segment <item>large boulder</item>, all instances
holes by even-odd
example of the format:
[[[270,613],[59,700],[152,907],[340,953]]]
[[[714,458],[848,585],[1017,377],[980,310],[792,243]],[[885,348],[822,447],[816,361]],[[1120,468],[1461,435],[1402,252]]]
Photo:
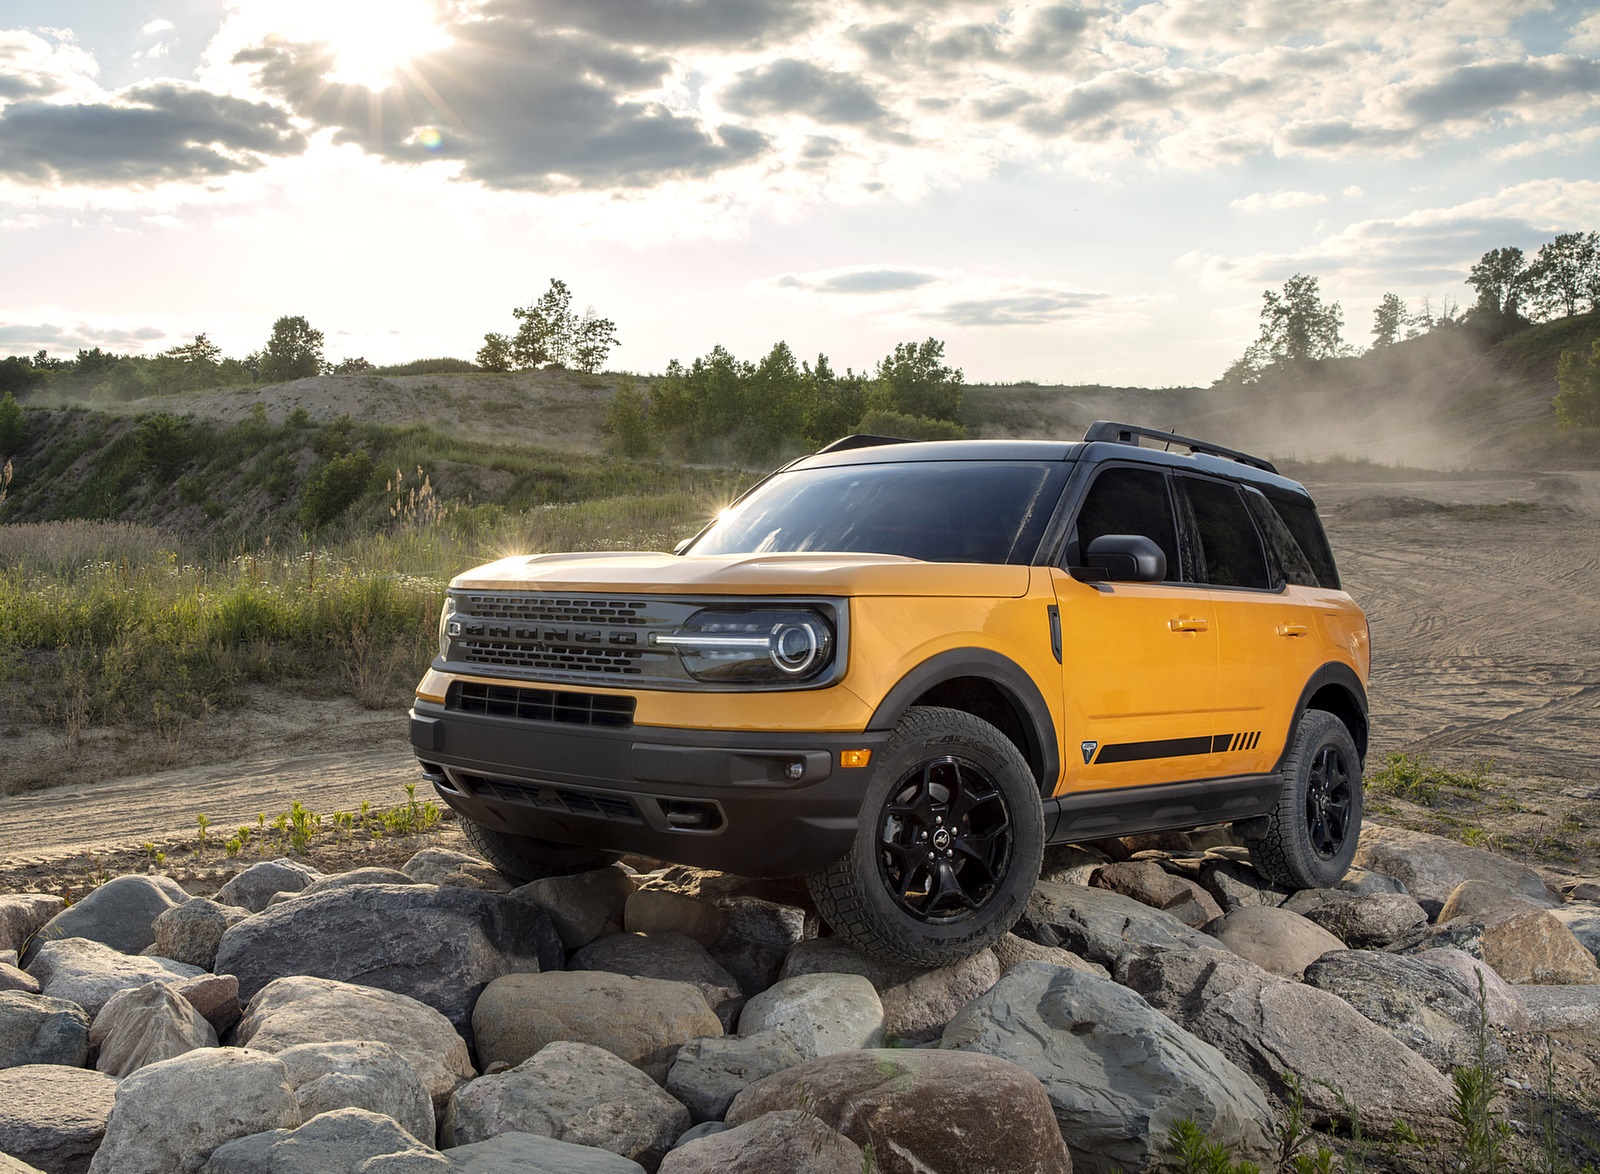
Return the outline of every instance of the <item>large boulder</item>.
[[[1516,900],[1435,925],[1419,948],[1449,947],[1462,950],[1482,960],[1507,981],[1514,984],[1584,985],[1600,984],[1600,967],[1593,956],[1551,911]]]
[[[250,916],[250,911],[240,906],[227,906],[202,897],[196,897],[159,915],[153,923],[154,943],[151,952],[158,956],[193,965],[210,972],[214,966],[218,944],[228,928]]]
[[[1525,985],[1514,988],[1526,1008],[1532,1029],[1543,1032],[1577,1031],[1600,1036],[1600,986],[1569,986]]]
[[[870,1049],[823,1056],[752,1084],[729,1107],[726,1122],[735,1129],[773,1111],[805,1111],[873,1155],[874,1168],[888,1174],[923,1174],[927,1171],[958,1171],[962,1174],[1070,1174],[1072,1163],[1041,1083],[1031,1073],[1009,1061],[977,1053],[916,1049]]]
[[[1003,970],[994,953],[987,949],[958,962],[933,970],[886,962],[867,956],[836,938],[818,938],[799,943],[790,952],[781,969],[781,978],[820,973],[855,974],[867,978],[878,992],[884,1014],[884,1035],[888,1040],[923,1043],[937,1039],[952,1016],[974,998],[993,987]]]
[[[282,1064],[272,1056],[246,1048],[213,1048],[193,1051],[140,1069],[119,1083],[103,1141],[90,1166],[90,1174],[190,1174],[201,1169],[216,1148],[231,1140],[274,1129],[293,1129],[301,1120]]]
[[[1352,950],[1328,952],[1305,969],[1304,983],[1338,996],[1366,1017],[1443,1071],[1476,1062],[1476,1044],[1482,1019],[1476,1002],[1462,990],[1456,977],[1426,964],[1420,957],[1406,957],[1385,952]],[[1491,1046],[1500,1058],[1505,1052],[1496,1039]]]
[[[1169,914],[1118,893],[1089,887],[1043,883],[1036,885],[1015,932],[1044,945],[1061,947],[1093,962],[1112,967],[1126,954],[1136,955],[1165,950],[1188,950],[1214,948],[1216,941]]]
[[[423,849],[411,857],[400,869],[412,879],[422,883],[479,889],[497,892],[507,892],[515,887],[490,864],[475,856],[447,849],[434,847]]]
[[[553,924],[565,949],[573,952],[587,945],[603,934],[620,932],[624,919],[624,910],[633,890],[633,883],[628,873],[616,865],[570,875],[538,879],[511,890],[510,896],[545,913]]]
[[[852,974],[808,974],[782,980],[748,1000],[740,1016],[739,1028],[742,1035],[774,1029],[789,1038],[808,1059],[847,1050],[882,1046],[884,1033],[884,1010],[876,990],[866,978]]]
[[[712,901],[666,889],[640,889],[627,896],[622,927],[630,933],[681,933],[709,946],[718,941],[728,927],[727,914]]]
[[[454,1147],[445,1153],[452,1169],[463,1174],[644,1174],[644,1168],[634,1161],[596,1147],[573,1144],[537,1134],[523,1133],[504,1133],[480,1142]]]
[[[13,991],[35,994],[43,993],[41,986],[36,978],[8,962],[0,961],[0,992]]]
[[[1283,903],[1294,891],[1270,881],[1260,875],[1247,861],[1235,859],[1228,856],[1209,855],[1201,861],[1197,881],[1215,900],[1225,913],[1245,905],[1277,906]]]
[[[53,1174],[83,1174],[100,1145],[112,1110],[117,1081],[113,1077],[84,1068],[52,1065],[31,1065],[0,1070],[0,1151]]]
[[[457,1085],[475,1075],[465,1042],[442,1014],[411,998],[393,992],[307,976],[294,976],[274,981],[256,995],[234,1032],[233,1043],[267,1053],[278,1053],[300,1045],[347,1040],[374,1041],[389,1045],[411,1065],[425,1084],[437,1112],[442,1113]]]
[[[990,948],[1001,968],[1002,973],[1023,962],[1044,962],[1097,975],[1103,978],[1110,978],[1110,973],[1104,965],[1089,961],[1070,951],[1058,946],[1046,946],[1009,932],[1001,938]]]
[[[315,1116],[296,1128],[262,1132],[230,1141],[215,1149],[202,1169],[202,1174],[330,1174],[337,1171],[359,1171],[363,1174],[448,1174],[453,1168],[449,1160],[407,1132],[392,1118],[360,1108],[340,1108]]]
[[[1196,881],[1175,875],[1151,858],[1105,864],[1094,873],[1090,883],[1094,886],[1123,894],[1152,907],[1166,911],[1193,928],[1199,928],[1223,914],[1223,910],[1214,897]]]
[[[119,1077],[126,1076],[140,1068],[203,1047],[216,1047],[219,1039],[213,1027],[187,1000],[160,981],[125,990],[113,994],[95,1018],[90,1029],[90,1043],[96,1054],[95,1069]]]
[[[1434,917],[1455,888],[1468,878],[1490,881],[1508,893],[1547,907],[1559,904],[1537,872],[1510,859],[1482,849],[1472,848],[1439,836],[1397,828],[1368,824],[1363,828],[1353,864],[1396,879]]]
[[[1283,907],[1244,906],[1231,912],[1207,928],[1206,932],[1228,949],[1271,973],[1285,977],[1298,978],[1309,964],[1326,952],[1345,949],[1344,943],[1319,925]]]
[[[1490,1025],[1507,1031],[1522,1032],[1533,1029],[1528,1008],[1517,988],[1508,983],[1481,960],[1459,950],[1442,947],[1413,953],[1411,957],[1456,985],[1475,1004],[1482,997]]]
[[[20,956],[34,936],[54,917],[66,907],[64,899],[58,896],[36,893],[0,893],[0,952],[14,952]]]
[[[1551,912],[1596,959],[1600,963],[1600,904],[1587,901],[1576,901]]]
[[[314,868],[286,858],[278,858],[271,861],[262,861],[252,865],[237,874],[221,887],[215,898],[218,903],[243,907],[257,913],[266,909],[274,896],[280,892],[298,892],[324,874]]]
[[[1311,1114],[1322,1119],[1347,1116],[1347,1101],[1357,1109],[1362,1120],[1382,1129],[1403,1118],[1423,1128],[1443,1122],[1453,1099],[1452,1086],[1431,1065],[1335,995],[1272,975],[1228,951],[1208,949],[1189,952],[1175,951],[1130,958],[1116,976],[1196,1036],[1208,1042],[1277,1095],[1286,1099],[1292,1094],[1290,1078],[1297,1080]]]
[[[622,1155],[654,1171],[677,1137],[691,1126],[689,1112],[635,1067],[596,1046],[565,1041],[554,1043],[510,1071],[473,1080],[456,1093],[441,1136],[446,1147],[474,1143],[507,1132],[535,1133],[580,1145],[590,1145]]]
[[[504,895],[412,883],[405,885],[369,885],[331,890],[278,905],[232,927],[222,936],[215,969],[238,976],[241,996],[247,1000],[274,979],[294,975],[313,976],[381,988],[409,996],[443,1013],[471,1044],[471,1009],[488,982],[508,973],[562,968],[566,957],[546,916]]]
[[[1271,1109],[1251,1079],[1216,1048],[1189,1034],[1134,992],[1107,979],[1038,962],[1016,966],[989,991],[959,1013],[946,1029],[940,1046],[1002,1057],[1034,1074],[1042,1083],[1078,1171],[1142,1171],[1159,1167],[1166,1136],[1178,1120],[1187,1118],[1235,1154],[1263,1162],[1271,1154],[1274,1125]]]
[[[753,1082],[792,1067],[808,1058],[786,1035],[774,1030],[764,1030],[743,1036],[713,1037],[691,1040],[679,1049],[665,1081],[666,1090],[687,1107],[696,1122],[720,1120],[736,1095]]]
[[[676,933],[651,934],[617,933],[601,936],[577,951],[568,961],[568,970],[602,971],[627,976],[689,982],[699,988],[726,1031],[733,1029],[745,1000],[738,981],[714,960],[702,944],[685,935]]]
[[[178,984],[197,978],[206,972],[197,967],[154,956],[130,955],[98,942],[81,938],[45,942],[27,968],[40,982],[44,994],[78,1003],[91,1017],[97,1014],[111,996],[121,990],[142,986],[153,981]]]
[[[760,1115],[742,1125],[691,1141],[670,1152],[660,1165],[660,1174],[857,1174],[873,1168],[861,1147],[804,1110],[778,1110]]]
[[[21,957],[25,969],[44,943],[67,938],[82,938],[101,943],[123,953],[137,954],[155,942],[153,923],[160,914],[190,899],[190,894],[168,877],[131,874],[110,879],[50,919],[27,946]]]
[[[588,971],[512,974],[496,979],[485,988],[472,1015],[481,1063],[486,1067],[497,1061],[515,1066],[554,1041],[567,1040],[595,1045],[641,1069],[661,1083],[679,1047],[690,1038],[721,1035],[723,1027],[699,988],[688,983]]]
[[[1342,889],[1312,889],[1298,892],[1283,902],[1282,908],[1301,915],[1327,931],[1352,949],[1382,949],[1419,940],[1427,930],[1428,918],[1422,907],[1408,895],[1384,892],[1360,893]]]
[[[88,1060],[90,1018],[77,1003],[40,994],[10,991],[0,993],[0,1069],[40,1065],[84,1066]]]
[[[790,950],[800,942],[817,936],[817,916],[806,909],[753,896],[733,896],[718,903],[726,919],[726,930],[708,949],[715,960],[737,979],[744,994],[748,997],[768,988],[777,980],[779,969]]]
[[[363,1109],[393,1119],[410,1135],[431,1145],[436,1138],[436,1116],[428,1089],[409,1061],[386,1043],[346,1040],[298,1045],[275,1053],[284,1066],[302,1117],[307,1123],[320,1114],[347,1108]]]

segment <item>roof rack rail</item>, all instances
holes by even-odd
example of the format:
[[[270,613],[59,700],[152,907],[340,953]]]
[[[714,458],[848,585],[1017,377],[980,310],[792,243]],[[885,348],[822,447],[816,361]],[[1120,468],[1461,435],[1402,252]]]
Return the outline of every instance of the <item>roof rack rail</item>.
[[[1096,421],[1085,431],[1084,442],[1102,441],[1138,446],[1141,437],[1186,447],[1191,453],[1200,453],[1230,459],[1275,475],[1278,471],[1271,462],[1245,453],[1168,431],[1109,421]]]
[[[838,439],[817,450],[816,455],[846,451],[854,449],[891,444],[914,443],[907,438],[892,437],[868,434],[853,434]]]

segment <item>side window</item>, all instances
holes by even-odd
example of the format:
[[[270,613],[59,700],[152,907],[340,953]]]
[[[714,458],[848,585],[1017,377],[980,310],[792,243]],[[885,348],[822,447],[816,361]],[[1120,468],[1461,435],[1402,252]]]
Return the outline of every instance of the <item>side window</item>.
[[[1238,490],[1232,484],[1195,477],[1184,477],[1182,481],[1191,503],[1205,565],[1204,582],[1218,586],[1266,589],[1272,585],[1260,537]]]
[[[1315,568],[1318,586],[1337,589],[1342,585],[1326,534],[1310,499],[1305,497],[1288,498],[1275,495],[1269,499],[1275,511],[1296,539],[1300,548]]]
[[[1181,566],[1173,508],[1166,475],[1155,469],[1112,466],[1098,473],[1081,506],[1068,548],[1068,565],[1076,565],[1082,553],[1094,539],[1109,534],[1136,534],[1151,538],[1166,554],[1169,580],[1179,579]]]
[[[1306,586],[1322,586],[1317,571],[1282,518],[1263,494],[1248,488],[1243,491],[1243,496],[1266,543],[1270,561],[1278,573],[1274,577],[1290,584]]]

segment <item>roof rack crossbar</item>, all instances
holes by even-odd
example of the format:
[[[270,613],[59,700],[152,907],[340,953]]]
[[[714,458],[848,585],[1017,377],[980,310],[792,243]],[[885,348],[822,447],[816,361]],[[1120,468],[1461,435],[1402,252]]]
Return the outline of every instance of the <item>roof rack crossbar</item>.
[[[1275,475],[1278,471],[1271,462],[1242,452],[1168,431],[1109,421],[1095,421],[1084,434],[1084,442],[1103,441],[1137,446],[1141,437],[1186,447],[1191,453],[1201,453],[1233,460]]]
[[[817,450],[816,455],[846,451],[861,448],[892,444],[913,443],[906,438],[894,437],[866,434],[853,434],[838,439]]]

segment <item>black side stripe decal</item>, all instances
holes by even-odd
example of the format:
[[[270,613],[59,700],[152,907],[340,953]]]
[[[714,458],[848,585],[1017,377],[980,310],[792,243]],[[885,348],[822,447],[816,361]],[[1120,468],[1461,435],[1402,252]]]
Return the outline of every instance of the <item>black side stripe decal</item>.
[[[1182,757],[1214,753],[1247,751],[1256,748],[1261,736],[1260,731],[1227,734],[1105,745],[1094,755],[1093,762],[1097,764],[1112,764],[1161,758]]]

